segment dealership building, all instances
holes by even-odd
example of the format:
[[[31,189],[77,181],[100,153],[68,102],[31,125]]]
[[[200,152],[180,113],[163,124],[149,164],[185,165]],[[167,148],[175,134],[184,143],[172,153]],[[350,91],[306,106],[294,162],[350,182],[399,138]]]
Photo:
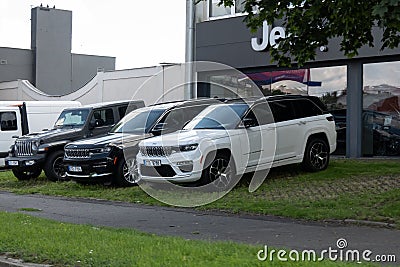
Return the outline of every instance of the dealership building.
[[[318,96],[327,104],[328,108],[335,117],[337,125],[338,139],[338,145],[337,154],[343,154],[349,157],[374,156],[400,156],[400,150],[400,48],[380,50],[382,33],[377,27],[373,32],[375,43],[374,47],[364,47],[359,50],[359,55],[351,59],[344,56],[339,46],[340,39],[331,39],[327,47],[323,47],[317,52],[315,60],[306,64],[300,69],[286,69],[278,68],[276,63],[271,63],[269,48],[277,38],[283,34],[285,29],[279,25],[268,25],[264,22],[264,27],[255,34],[251,33],[244,21],[243,6],[240,1],[236,0],[234,6],[230,7],[218,6],[219,0],[209,0],[198,3],[196,9],[195,61],[209,61],[223,63],[239,70],[244,73],[257,84],[264,95],[279,93],[307,94]],[[197,96],[227,96],[231,92],[224,92],[213,86],[213,81],[224,81],[231,87],[241,87],[242,78],[224,77],[224,73],[206,72],[198,74],[211,83],[200,86],[197,90]]]
[[[43,92],[52,95],[64,95],[72,92],[82,87],[96,75],[98,71],[115,70],[115,57],[86,55],[71,53],[72,27],[72,11],[40,6],[31,9],[31,49],[22,49],[16,48],[0,47],[0,82],[8,82],[18,80],[27,80],[37,88]]]

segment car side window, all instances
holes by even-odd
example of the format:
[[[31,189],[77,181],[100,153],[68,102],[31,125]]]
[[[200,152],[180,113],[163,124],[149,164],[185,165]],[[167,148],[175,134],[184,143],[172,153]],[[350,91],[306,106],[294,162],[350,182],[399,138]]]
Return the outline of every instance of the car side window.
[[[165,124],[164,131],[162,132],[167,133],[177,131],[182,129],[185,124],[186,123],[191,120],[209,105],[199,105],[197,106],[191,106],[176,108],[171,110],[160,122]]]
[[[322,115],[323,111],[316,105],[311,101],[307,99],[299,99],[297,100],[293,100],[292,102],[294,107],[295,115],[296,118],[310,117],[315,116]]]
[[[122,107],[118,107],[118,112],[120,119],[124,117],[126,113],[127,107],[128,106],[120,106]]]
[[[266,102],[264,103],[256,104],[250,111],[246,116],[246,118],[252,118],[256,122],[255,126],[264,125],[269,124],[274,122],[274,120],[269,106]]]
[[[274,119],[276,123],[295,119],[295,116],[292,103],[288,100],[276,100],[278,101],[273,101],[269,103]]]
[[[91,123],[94,123],[97,127],[109,125],[113,125],[114,123],[114,116],[112,108],[105,108],[107,109],[102,109],[94,110],[91,120]]]
[[[14,112],[0,112],[1,130],[2,131],[13,131],[17,130],[17,124],[16,113]]]
[[[195,117],[202,111],[207,107],[209,106],[208,104],[206,105],[199,105],[187,107],[182,108],[182,109],[184,112],[185,117],[183,118],[185,119],[184,123],[186,123],[191,120]]]

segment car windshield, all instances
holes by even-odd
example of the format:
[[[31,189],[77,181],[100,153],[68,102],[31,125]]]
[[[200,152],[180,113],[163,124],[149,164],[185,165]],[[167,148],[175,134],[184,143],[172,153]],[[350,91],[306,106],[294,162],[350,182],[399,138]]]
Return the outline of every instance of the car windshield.
[[[165,109],[154,109],[143,111],[139,109],[130,113],[126,116],[119,122],[115,125],[111,131],[113,133],[148,133],[152,126],[157,120],[165,111]]]
[[[241,104],[226,104],[222,105],[212,106],[206,109],[196,117],[196,118],[186,125],[185,130],[198,129],[234,129],[240,121],[241,117],[242,117],[249,107],[247,104],[239,103]]]
[[[87,119],[89,113],[89,109],[74,109],[72,110],[64,110],[60,115],[55,124],[55,128],[70,127],[75,127],[75,126],[79,127],[84,125]]]

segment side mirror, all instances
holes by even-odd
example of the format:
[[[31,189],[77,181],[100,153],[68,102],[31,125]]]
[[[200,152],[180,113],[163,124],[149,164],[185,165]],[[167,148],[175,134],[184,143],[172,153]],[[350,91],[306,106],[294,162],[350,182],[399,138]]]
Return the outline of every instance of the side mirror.
[[[95,122],[91,121],[89,123],[89,130],[92,130],[96,127]]]
[[[152,134],[156,136],[161,135],[161,133],[167,129],[167,123],[157,123],[159,124],[155,125],[151,131]]]
[[[248,117],[246,119],[245,117],[242,121],[243,125],[245,128],[249,128],[257,125],[256,120],[254,118]]]

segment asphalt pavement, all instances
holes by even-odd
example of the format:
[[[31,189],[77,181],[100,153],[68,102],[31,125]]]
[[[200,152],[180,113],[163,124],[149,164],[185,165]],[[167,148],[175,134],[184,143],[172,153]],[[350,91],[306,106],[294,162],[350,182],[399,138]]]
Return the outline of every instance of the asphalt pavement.
[[[387,229],[383,228],[301,221],[271,216],[241,215],[236,215],[217,212],[207,212],[190,209],[161,207],[110,201],[56,197],[37,195],[17,195],[6,192],[0,192],[0,211],[21,212],[35,216],[70,223],[135,229],[140,231],[162,235],[179,236],[187,239],[220,240],[227,240],[258,245],[261,250],[264,246],[291,249],[321,251],[330,248],[337,249],[337,239],[343,239],[347,240],[347,249],[355,249],[360,251],[369,250],[375,255],[379,254],[386,255],[396,255],[397,265],[400,261],[400,231],[395,229]],[[25,208],[41,209],[39,212],[25,212],[19,210]]]

